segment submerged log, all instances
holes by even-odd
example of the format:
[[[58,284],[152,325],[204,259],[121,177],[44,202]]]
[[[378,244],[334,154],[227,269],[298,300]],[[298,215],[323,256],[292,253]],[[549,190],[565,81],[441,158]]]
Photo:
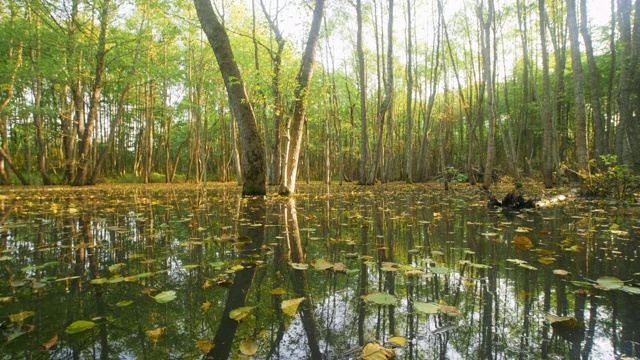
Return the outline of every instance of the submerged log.
[[[509,192],[501,202],[494,197],[490,199],[487,206],[490,208],[501,207],[504,209],[518,210],[535,208],[535,201],[532,199],[525,200],[522,195]]]

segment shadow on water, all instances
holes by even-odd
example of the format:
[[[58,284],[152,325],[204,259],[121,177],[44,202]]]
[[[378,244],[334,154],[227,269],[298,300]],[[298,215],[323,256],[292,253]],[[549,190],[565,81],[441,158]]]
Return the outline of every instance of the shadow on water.
[[[376,343],[395,352],[399,359],[613,359],[640,356],[640,261],[637,250],[640,213],[634,208],[620,208],[578,201],[530,211],[506,212],[487,209],[483,200],[472,195],[436,195],[418,186],[367,188],[345,186],[328,190],[312,187],[294,198],[242,198],[233,187],[185,188],[135,186],[91,189],[24,189],[0,198],[0,333],[0,359],[26,358],[89,359],[239,358],[248,351],[255,359],[356,359],[367,344]],[[396,300],[379,305],[366,296],[381,292]],[[241,307],[247,309],[242,317],[229,316]],[[301,299],[297,308],[286,307],[290,300]],[[426,315],[424,303],[437,310]],[[78,321],[84,321],[86,328],[77,329]]]

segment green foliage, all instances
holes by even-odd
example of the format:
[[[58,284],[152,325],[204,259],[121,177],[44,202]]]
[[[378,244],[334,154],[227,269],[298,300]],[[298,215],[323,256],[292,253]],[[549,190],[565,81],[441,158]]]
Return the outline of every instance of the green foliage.
[[[587,183],[586,193],[590,196],[607,197],[613,197],[622,200],[633,200],[633,193],[640,188],[640,177],[633,175],[629,169],[624,165],[619,164],[616,156],[609,154],[600,156],[605,169],[599,171],[595,174],[591,174],[586,177]],[[595,165],[593,159],[591,165]]]

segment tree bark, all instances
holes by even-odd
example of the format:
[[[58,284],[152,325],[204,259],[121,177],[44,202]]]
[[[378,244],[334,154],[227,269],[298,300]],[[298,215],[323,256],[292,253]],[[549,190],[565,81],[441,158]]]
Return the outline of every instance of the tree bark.
[[[294,94],[294,101],[292,115],[288,127],[289,131],[285,167],[283,174],[284,177],[279,190],[280,195],[289,195],[295,193],[295,188],[304,126],[306,115],[308,97],[314,65],[315,53],[321,27],[325,1],[323,0],[316,0],[313,12],[313,18],[305,50],[297,77],[297,84]]]
[[[249,101],[239,69],[235,61],[230,42],[226,32],[215,13],[210,0],[193,0],[199,20],[213,50],[223,77],[229,100],[230,107],[235,115],[239,128],[242,157],[242,168],[243,180],[242,195],[266,195],[266,162],[264,150],[264,141],[260,134],[253,109]]]
[[[552,173],[553,169],[552,135],[553,127],[550,99],[550,87],[549,64],[549,58],[546,44],[545,21],[546,23],[545,0],[538,0],[538,4],[540,21],[539,25],[542,54],[542,60],[543,68],[542,72],[543,80],[543,102],[542,107],[543,139],[541,152],[542,154],[542,175],[544,184],[547,189],[553,187],[553,177]]]
[[[412,45],[412,29],[411,6],[411,0],[407,0],[406,4],[407,8],[407,62],[406,69],[407,83],[406,88],[407,94],[406,115],[407,119],[406,136],[406,151],[405,178],[406,182],[411,183],[413,182],[413,116],[412,118],[413,82]]]
[[[367,114],[367,86],[364,55],[362,34],[363,30],[362,7],[361,0],[357,0],[356,3],[357,27],[357,37],[356,41],[358,64],[358,79],[360,90],[360,153],[359,172],[360,184],[366,184],[366,172],[369,155],[368,127]]]
[[[487,91],[487,107],[486,109],[488,117],[487,140],[487,155],[484,172],[483,185],[484,189],[489,189],[492,182],[492,176],[496,150],[495,145],[496,112],[495,105],[495,95],[491,64],[491,28],[493,24],[494,10],[494,0],[488,0],[488,8],[487,19],[484,21],[484,14],[480,11],[480,15],[483,25],[484,34],[483,59],[484,75]]]
[[[596,64],[591,37],[588,27],[588,17],[586,0],[580,0],[580,13],[581,15],[580,30],[585,46],[585,51],[588,63],[589,71],[590,99],[592,114],[592,120],[594,135],[594,147],[596,160],[601,164],[600,155],[607,154],[604,126],[604,119],[601,102],[600,77],[600,72]]]
[[[92,139],[95,123],[97,118],[103,84],[103,77],[105,68],[106,44],[106,39],[107,31],[111,14],[111,5],[110,0],[104,0],[101,6],[100,13],[100,29],[98,43],[98,49],[96,57],[96,63],[89,113],[86,120],[77,119],[85,123],[84,124],[79,146],[77,170],[73,185],[78,186],[86,185],[89,165],[89,158],[92,146]]]
[[[586,116],[586,107],[584,95],[584,77],[581,58],[579,39],[579,33],[577,21],[576,6],[575,0],[567,0],[567,22],[570,40],[574,90],[575,118],[575,154],[578,171],[586,172],[588,167],[587,131]]]

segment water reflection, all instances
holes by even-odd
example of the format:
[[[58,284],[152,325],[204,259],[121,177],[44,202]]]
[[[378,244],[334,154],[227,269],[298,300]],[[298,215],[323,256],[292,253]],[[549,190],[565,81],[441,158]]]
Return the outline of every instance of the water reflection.
[[[131,187],[76,190],[23,190],[4,196],[0,205],[0,329],[4,335],[0,359],[27,357],[61,359],[170,358],[239,358],[243,339],[257,339],[256,359],[355,359],[365,345],[375,341],[387,347],[391,337],[407,338],[407,345],[395,350],[400,359],[545,359],[556,355],[572,359],[611,359],[638,355],[640,340],[639,296],[619,289],[606,291],[589,285],[602,276],[615,276],[633,288],[638,288],[638,213],[635,208],[601,208],[595,203],[575,203],[523,213],[491,212],[474,196],[435,196],[421,187],[363,188],[346,186],[326,192],[312,189],[294,198],[241,198],[234,188],[163,188]],[[579,326],[567,329],[547,321],[547,314],[573,317]],[[390,294],[398,300],[390,305],[377,305],[364,297],[379,292]],[[67,326],[79,320],[90,321],[95,325],[80,334],[69,335]],[[282,310],[282,302],[304,297],[293,317]],[[428,316],[415,306],[419,303],[436,303],[441,310]],[[531,248],[522,251],[514,239],[520,235],[531,241]],[[316,270],[313,265],[320,259],[334,265],[336,270]],[[159,293],[175,291],[175,300],[158,302]],[[242,319],[229,315],[243,306],[250,309]],[[291,264],[309,264],[307,271]]]

